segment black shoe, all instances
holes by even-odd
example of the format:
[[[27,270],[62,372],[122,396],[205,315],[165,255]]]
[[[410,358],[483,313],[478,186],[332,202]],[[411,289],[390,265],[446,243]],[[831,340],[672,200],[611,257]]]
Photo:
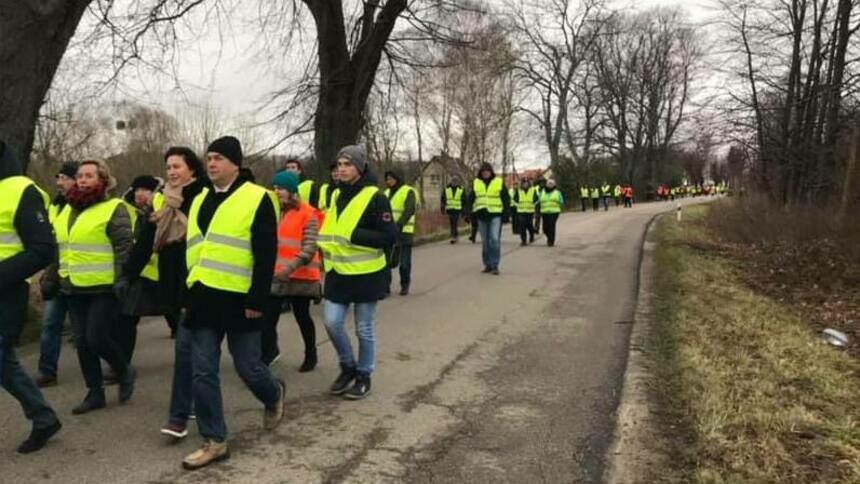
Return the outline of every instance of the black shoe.
[[[492,270],[492,274],[495,275],[499,275],[500,273],[499,269],[497,268],[493,268]]]
[[[451,244],[452,244],[452,245],[457,243],[457,240],[456,239],[452,239],[448,242]]]
[[[134,386],[136,378],[136,372],[134,368],[129,365],[124,377],[119,383],[119,403],[125,403],[130,399],[134,391]]]
[[[523,247],[527,245],[528,244],[524,241],[521,241],[521,242],[520,246]]]
[[[35,382],[38,387],[41,388],[56,386],[58,382],[56,376],[51,376],[40,374]]]
[[[535,239],[535,237],[534,236],[530,236],[529,240],[529,244],[534,243]]]
[[[348,366],[341,363],[341,372],[340,374],[330,388],[330,393],[333,395],[340,395],[349,390],[350,385],[356,376],[356,368],[353,366]]]
[[[474,244],[476,243],[476,239],[472,237],[469,237],[469,240],[472,241],[470,242]]]
[[[91,389],[88,393],[84,400],[77,406],[72,409],[72,414],[77,415],[81,415],[96,410],[102,409],[106,407],[104,389]]]
[[[311,352],[305,352],[305,358],[298,371],[301,372],[309,372],[313,370],[316,366],[318,361],[317,358],[316,351]]]
[[[409,286],[402,286],[401,290],[399,294],[399,295],[404,296],[408,295],[409,293]]]
[[[554,246],[554,242],[547,242],[548,247],[552,247]]]
[[[489,267],[485,267],[482,271],[482,273],[489,273],[493,270]]]
[[[61,421],[56,420],[55,423],[48,427],[41,429],[33,428],[29,437],[18,447],[17,451],[22,454],[28,454],[42,449],[51,437],[57,433],[62,427]]]
[[[344,395],[345,399],[356,400],[364,399],[370,392],[371,388],[371,381],[370,376],[359,372],[356,375],[355,383]]]

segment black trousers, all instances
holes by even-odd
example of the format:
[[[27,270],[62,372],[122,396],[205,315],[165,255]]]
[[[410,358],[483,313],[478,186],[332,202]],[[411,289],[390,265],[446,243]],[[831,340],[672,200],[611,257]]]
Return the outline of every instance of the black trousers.
[[[449,231],[451,239],[455,240],[458,239],[458,223],[462,212],[458,211],[449,210],[447,213],[449,221]]]
[[[608,211],[609,207],[609,198],[611,197],[605,196],[603,198],[603,203],[605,211]]]
[[[581,202],[582,212],[588,211],[587,210],[588,202],[588,198],[580,198]]]
[[[114,327],[113,334],[113,338],[117,343],[126,359],[126,363],[131,363],[136,345],[137,333],[137,328],[140,320],[140,316],[126,315],[121,315],[117,317],[117,322]]]
[[[316,355],[316,338],[315,325],[310,313],[311,298],[305,297],[292,297],[272,296],[264,312],[265,323],[261,335],[261,342],[262,358],[264,362],[270,362],[280,353],[277,328],[281,313],[281,308],[285,300],[289,301],[303,340],[305,349],[305,355]]]
[[[520,238],[522,243],[527,243],[527,233],[528,235],[528,242],[533,242],[535,235],[535,229],[533,223],[533,219],[534,215],[530,213],[518,213],[516,217]]]
[[[599,211],[599,207],[600,199],[598,198],[592,198],[592,205],[593,211]]]
[[[99,359],[104,359],[111,367],[119,378],[124,378],[129,368],[128,361],[120,346],[113,338],[113,330],[118,321],[117,301],[114,295],[105,293],[92,295],[76,294],[69,297],[70,310],[75,316],[71,318],[73,324],[79,362],[88,389],[98,389],[103,387],[103,378],[101,366]]]
[[[400,279],[400,284],[402,288],[408,288],[411,282],[412,242],[407,243],[402,241],[399,248],[399,265],[398,267]]]
[[[632,208],[632,198],[626,197],[624,199],[624,206],[627,208]]]
[[[547,244],[551,246],[554,245],[556,236],[556,226],[559,215],[560,214],[554,213],[541,214],[543,228],[543,232],[547,238]]]
[[[473,243],[476,239],[476,238],[478,231],[478,220],[476,215],[472,214],[471,213],[470,218],[471,226],[470,239]]]

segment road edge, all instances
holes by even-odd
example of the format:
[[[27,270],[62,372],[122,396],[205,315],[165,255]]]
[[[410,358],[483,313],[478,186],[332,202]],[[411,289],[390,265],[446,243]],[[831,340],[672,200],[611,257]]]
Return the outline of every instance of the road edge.
[[[652,376],[647,364],[645,350],[652,320],[652,308],[651,299],[655,265],[654,256],[656,242],[652,241],[657,219],[666,215],[665,211],[653,216],[648,222],[644,231],[640,248],[639,267],[637,279],[637,299],[629,345],[627,361],[619,404],[616,411],[616,420],[612,442],[607,450],[606,459],[607,465],[604,472],[604,482],[612,484],[624,484],[644,482],[649,474],[648,470],[658,466],[662,458],[654,446],[653,436],[657,434],[657,424],[648,395],[648,384]]]

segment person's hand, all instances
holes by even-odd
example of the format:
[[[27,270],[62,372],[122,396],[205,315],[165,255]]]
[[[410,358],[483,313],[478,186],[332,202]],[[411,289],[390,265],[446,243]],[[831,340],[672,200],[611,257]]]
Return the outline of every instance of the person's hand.
[[[246,307],[245,312],[245,318],[250,320],[251,319],[257,319],[261,318],[263,314],[262,311],[251,309],[247,309]]]
[[[274,278],[280,281],[284,282],[288,282],[289,280],[289,276],[291,272],[286,270],[284,270],[277,272],[274,276]]]
[[[118,300],[122,300],[126,298],[129,292],[130,286],[128,279],[124,278],[120,278],[115,282],[113,287],[114,293]]]

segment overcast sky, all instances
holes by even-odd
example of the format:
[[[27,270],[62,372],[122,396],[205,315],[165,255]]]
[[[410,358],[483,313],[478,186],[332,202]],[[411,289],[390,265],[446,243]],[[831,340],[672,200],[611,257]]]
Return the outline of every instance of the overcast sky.
[[[246,122],[263,120],[264,116],[260,109],[261,103],[272,91],[283,85],[283,81],[260,66],[268,63],[247,53],[260,51],[254,44],[259,38],[255,29],[234,24],[229,36],[214,28],[194,27],[198,35],[192,42],[185,42],[186,48],[178,57],[181,61],[178,65],[178,82],[168,76],[159,77],[148,74],[145,69],[132,69],[125,72],[119,89],[107,95],[107,100],[120,100],[132,98],[145,103],[157,104],[169,110],[182,110],[189,104],[211,104],[227,115],[240,118]],[[704,23],[714,13],[713,2],[709,0],[680,2],[675,0],[640,0],[630,2],[618,1],[613,4],[618,8],[643,10],[655,6],[669,6],[680,5],[689,13],[692,23]],[[523,157],[535,160],[527,164],[542,164],[541,143],[537,141],[530,146],[523,146]],[[273,139],[282,134],[277,126],[271,125],[257,132],[262,138]],[[307,145],[305,141],[299,146],[285,146],[278,150],[283,152],[299,150]]]

